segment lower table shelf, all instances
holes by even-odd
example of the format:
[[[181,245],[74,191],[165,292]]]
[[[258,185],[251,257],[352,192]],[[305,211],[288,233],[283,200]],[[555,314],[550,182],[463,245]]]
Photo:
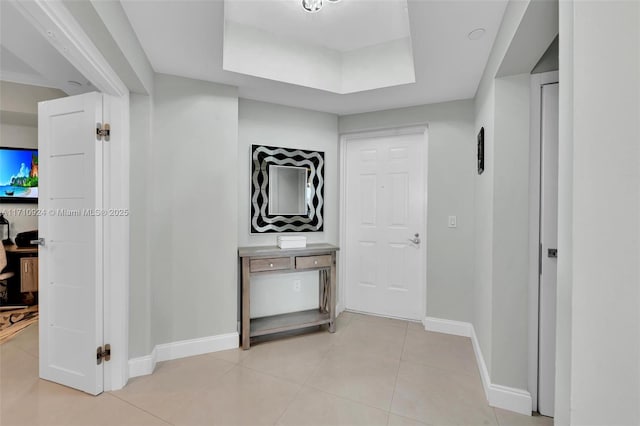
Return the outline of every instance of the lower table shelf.
[[[318,308],[314,309],[283,314],[259,318],[251,319],[250,324],[250,335],[251,337],[299,329],[331,323],[330,313],[324,312],[320,312]]]

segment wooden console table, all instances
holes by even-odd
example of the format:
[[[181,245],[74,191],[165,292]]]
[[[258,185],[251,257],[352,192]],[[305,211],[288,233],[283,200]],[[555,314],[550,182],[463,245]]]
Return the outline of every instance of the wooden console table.
[[[309,244],[306,248],[292,249],[281,249],[276,246],[260,247],[244,247],[237,249],[242,265],[242,346],[245,350],[250,348],[250,338],[253,337],[325,324],[329,324],[329,332],[333,333],[335,329],[336,281],[336,252],[339,247],[324,244]],[[250,288],[252,275],[319,270],[319,308],[253,319],[250,316]]]

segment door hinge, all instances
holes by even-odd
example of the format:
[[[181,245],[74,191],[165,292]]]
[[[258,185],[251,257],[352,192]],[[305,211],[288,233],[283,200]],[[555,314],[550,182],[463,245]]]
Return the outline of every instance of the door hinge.
[[[104,360],[105,362],[110,361],[111,353],[111,349],[110,344],[107,344],[103,346],[105,347],[99,346],[97,349],[96,353],[96,357],[97,365],[100,365],[103,361]]]
[[[102,140],[107,141],[111,140],[110,139],[110,124],[106,123],[102,124],[103,123],[97,123],[96,130],[96,137],[98,141]]]

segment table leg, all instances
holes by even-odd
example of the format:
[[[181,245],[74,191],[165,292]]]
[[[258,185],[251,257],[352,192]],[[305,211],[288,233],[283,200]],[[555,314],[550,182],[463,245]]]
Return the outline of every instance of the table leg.
[[[324,270],[320,270],[318,271],[319,287],[319,310],[321,313],[325,312],[325,306],[324,302],[325,294],[326,282],[326,278],[325,271]]]
[[[336,292],[336,254],[337,253],[333,252],[331,258],[330,279],[329,292],[329,307],[330,319],[329,332],[334,334],[335,330]]]
[[[242,258],[242,318],[241,322],[242,326],[242,348],[247,351],[250,347],[250,277],[249,258]]]

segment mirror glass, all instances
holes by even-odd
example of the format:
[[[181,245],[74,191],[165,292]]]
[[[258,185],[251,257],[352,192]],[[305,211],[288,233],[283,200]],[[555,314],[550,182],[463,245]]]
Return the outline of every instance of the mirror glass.
[[[307,207],[310,193],[307,189],[308,170],[303,167],[269,165],[269,196],[268,211],[270,215],[306,215],[308,210]]]

